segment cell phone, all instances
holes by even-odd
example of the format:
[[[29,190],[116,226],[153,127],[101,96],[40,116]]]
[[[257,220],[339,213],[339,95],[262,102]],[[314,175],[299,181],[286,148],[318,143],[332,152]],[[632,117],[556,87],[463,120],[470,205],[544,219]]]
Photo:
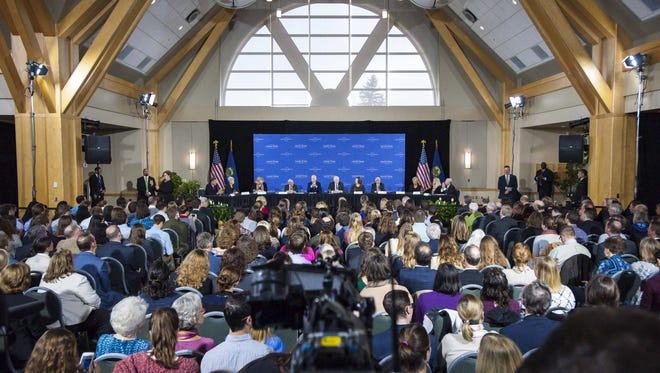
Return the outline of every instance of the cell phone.
[[[79,364],[81,368],[85,370],[87,372],[95,358],[95,353],[93,352],[84,352],[81,357],[80,360]]]

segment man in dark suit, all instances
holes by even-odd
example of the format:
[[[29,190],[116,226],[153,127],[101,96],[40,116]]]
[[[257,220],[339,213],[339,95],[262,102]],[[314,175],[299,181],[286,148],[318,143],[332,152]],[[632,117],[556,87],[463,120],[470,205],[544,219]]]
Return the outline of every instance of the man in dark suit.
[[[588,186],[587,171],[584,169],[580,169],[578,172],[578,183],[575,191],[573,197],[574,202],[579,203],[588,196],[587,191],[588,193]]]
[[[519,199],[517,177],[511,173],[510,167],[508,165],[504,167],[504,174],[498,178],[498,189],[499,191],[498,198],[503,199],[507,198],[514,202]]]
[[[293,179],[288,179],[287,183],[284,187],[283,191],[287,192],[288,193],[297,193],[298,191],[298,186],[294,183]]]
[[[212,177],[207,185],[206,184],[205,191],[205,195],[209,196],[220,195],[224,193],[224,191],[220,186],[218,181],[216,177]]]
[[[454,185],[453,186],[453,181],[451,178],[447,178],[445,181],[444,185],[441,189],[441,193],[449,196],[454,199],[453,200],[453,201],[458,202],[458,192]]]
[[[498,211],[497,210],[497,205],[493,202],[489,202],[486,206],[486,212],[480,223],[479,229],[483,230],[487,235],[486,228],[488,224],[494,221],[499,219],[500,216]]]
[[[521,223],[517,220],[511,217],[512,213],[512,207],[509,205],[503,205],[500,211],[500,219],[496,220],[490,226],[486,234],[493,236],[497,241],[500,247],[505,254],[505,249],[503,245],[504,240],[504,236],[507,231],[512,228],[519,228]]]
[[[461,286],[476,284],[477,285],[483,285],[483,274],[479,271],[480,257],[480,248],[476,245],[472,244],[464,248],[463,256],[464,258],[464,270],[458,274],[461,282]]]
[[[338,176],[334,176],[333,178],[333,182],[330,183],[328,187],[328,193],[344,193],[345,190],[343,182],[340,181]]]
[[[322,193],[322,188],[321,184],[317,181],[317,177],[316,175],[312,175],[311,177],[311,181],[307,184],[307,193]]]
[[[399,283],[407,288],[411,294],[413,294],[420,290],[432,290],[437,271],[430,268],[432,256],[432,250],[428,243],[421,241],[415,246],[414,253],[416,264],[414,268],[402,268],[399,275]]]
[[[103,177],[101,174],[101,167],[97,166],[94,170],[94,174],[89,177],[89,184],[91,200],[93,205],[95,205],[104,199],[104,194],[106,190]]]
[[[376,177],[374,183],[372,183],[371,188],[371,193],[375,193],[385,191],[385,185],[381,182],[381,178],[380,177]]]
[[[605,224],[605,234],[608,236],[605,238],[601,238],[603,242],[599,242],[597,246],[596,259],[596,263],[599,263],[606,258],[604,250],[605,250],[604,243],[605,239],[613,237],[619,237],[623,239],[625,244],[626,249],[624,254],[631,254],[639,257],[639,254],[636,243],[626,238],[623,234],[623,223],[620,219],[626,219],[621,217],[612,217],[608,218]]]
[[[545,162],[541,162],[541,167],[536,173],[535,178],[534,178],[537,184],[537,190],[539,194],[539,199],[542,199],[546,196],[552,197],[552,193],[554,174],[553,172],[547,169],[547,165]]]
[[[79,249],[80,253],[74,256],[74,270],[83,270],[91,274],[95,281],[96,285],[96,292],[101,299],[101,308],[109,310],[125,296],[113,290],[112,291],[109,275],[109,269],[105,262],[95,255],[96,243],[94,236],[90,233],[85,232],[80,234],[76,242]]]
[[[585,208],[580,210],[580,220],[576,225],[583,230],[588,235],[596,234],[600,235],[604,232],[602,223],[595,221],[597,215],[595,209],[591,208]]]
[[[138,178],[136,182],[138,193],[138,200],[148,201],[148,198],[155,195],[156,188],[155,179],[149,175],[149,168],[144,168],[143,171],[143,177]]]
[[[560,322],[548,319],[545,315],[551,304],[552,300],[550,289],[545,285],[538,281],[534,281],[525,287],[522,294],[522,302],[524,306],[525,317],[519,321],[503,328],[499,333],[514,341],[523,354],[543,344],[543,343],[554,330],[560,326]]]
[[[136,295],[142,287],[142,281],[146,279],[146,269],[140,268],[145,264],[139,262],[133,247],[125,246],[121,243],[122,238],[120,229],[116,225],[112,225],[105,229],[108,242],[96,248],[96,254],[98,258],[107,257],[111,257],[121,262],[124,267],[126,282],[130,293]]]

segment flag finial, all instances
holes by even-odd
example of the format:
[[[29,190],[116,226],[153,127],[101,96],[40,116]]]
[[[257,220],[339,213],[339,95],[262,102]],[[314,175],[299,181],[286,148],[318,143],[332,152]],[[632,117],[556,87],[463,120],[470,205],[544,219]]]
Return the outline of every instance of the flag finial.
[[[438,141],[439,140],[435,139],[435,147],[438,148]]]
[[[425,140],[421,140],[422,147],[425,147],[425,145],[427,141]]]
[[[233,151],[233,140],[230,139],[230,151]]]
[[[214,140],[213,143],[216,150],[218,147],[219,142],[218,140]]]

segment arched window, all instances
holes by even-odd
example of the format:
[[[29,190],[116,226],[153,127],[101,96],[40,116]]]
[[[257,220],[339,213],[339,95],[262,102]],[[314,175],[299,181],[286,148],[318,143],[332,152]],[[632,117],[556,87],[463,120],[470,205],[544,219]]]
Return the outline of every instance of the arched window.
[[[332,3],[312,3],[282,12],[279,18],[274,11],[264,25],[248,39],[235,59],[226,81],[223,106],[273,106],[282,107],[315,106],[436,106],[436,97],[429,69],[419,51],[391,17],[356,5]]]

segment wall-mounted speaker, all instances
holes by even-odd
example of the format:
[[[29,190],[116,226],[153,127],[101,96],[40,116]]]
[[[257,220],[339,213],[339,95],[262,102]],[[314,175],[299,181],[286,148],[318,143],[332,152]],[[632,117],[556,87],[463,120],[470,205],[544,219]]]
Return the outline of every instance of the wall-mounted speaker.
[[[559,162],[562,163],[574,162],[575,163],[583,163],[584,141],[582,135],[559,135]]]
[[[97,136],[89,135],[84,137],[85,142],[84,146],[85,156],[85,162],[89,164],[111,164],[111,147],[110,136]]]

